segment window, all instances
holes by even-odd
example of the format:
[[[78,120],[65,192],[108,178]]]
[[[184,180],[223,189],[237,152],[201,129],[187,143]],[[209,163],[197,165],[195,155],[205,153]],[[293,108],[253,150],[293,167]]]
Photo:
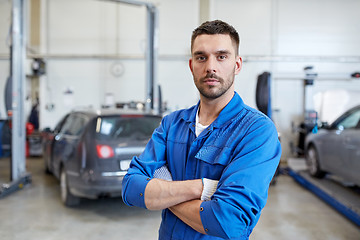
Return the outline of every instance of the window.
[[[72,114],[67,118],[61,131],[61,133],[74,136],[80,136],[83,131],[88,121],[87,122],[87,117],[81,114]]]
[[[339,129],[345,129],[356,128],[360,120],[360,109],[359,109],[355,111],[351,113],[351,114],[341,121],[339,123],[337,126]]]
[[[56,134],[60,132],[63,127],[65,122],[69,115],[68,113],[67,115],[63,117],[59,123],[58,123],[54,129],[54,133],[56,133]]]
[[[113,116],[111,117],[103,117],[98,119],[99,126],[96,130],[97,139],[105,140],[127,138],[125,139],[138,140],[145,140],[150,138],[155,128],[159,126],[161,119],[160,117],[145,117],[147,116],[133,117]]]

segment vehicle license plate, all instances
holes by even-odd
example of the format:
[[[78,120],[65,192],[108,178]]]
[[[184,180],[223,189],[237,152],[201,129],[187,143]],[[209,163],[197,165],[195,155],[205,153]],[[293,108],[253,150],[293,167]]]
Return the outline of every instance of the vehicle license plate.
[[[127,170],[128,170],[129,166],[130,166],[131,160],[121,160],[120,163],[120,169],[124,171]]]

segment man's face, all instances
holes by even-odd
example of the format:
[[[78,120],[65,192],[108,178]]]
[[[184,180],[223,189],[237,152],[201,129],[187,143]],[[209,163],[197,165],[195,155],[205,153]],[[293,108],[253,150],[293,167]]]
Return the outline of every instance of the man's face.
[[[205,35],[200,35],[193,41],[192,57],[189,61],[189,65],[194,78],[194,82],[200,93],[204,97],[208,99],[215,99],[227,93],[233,93],[234,87],[234,81],[235,75],[239,73],[241,69],[242,61],[240,57],[235,52],[235,48],[229,35],[222,34],[210,35],[203,34]]]

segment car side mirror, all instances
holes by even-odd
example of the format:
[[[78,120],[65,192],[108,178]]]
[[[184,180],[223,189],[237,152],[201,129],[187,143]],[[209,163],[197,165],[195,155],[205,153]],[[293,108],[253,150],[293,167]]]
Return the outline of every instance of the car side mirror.
[[[321,122],[321,127],[324,128],[329,128],[330,126],[328,122]]]

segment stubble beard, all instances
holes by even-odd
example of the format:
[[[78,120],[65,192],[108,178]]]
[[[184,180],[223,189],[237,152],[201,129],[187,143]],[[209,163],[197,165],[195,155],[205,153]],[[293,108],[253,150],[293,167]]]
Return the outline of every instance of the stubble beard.
[[[194,76],[195,84],[200,94],[204,97],[208,99],[216,99],[220,97],[226,93],[233,84],[234,82],[234,76],[230,76],[228,81],[225,81],[223,78],[219,77],[215,74],[207,74],[206,76],[197,80],[196,80]],[[213,78],[218,80],[220,84],[220,86],[203,85],[202,83],[204,82],[206,78]]]

